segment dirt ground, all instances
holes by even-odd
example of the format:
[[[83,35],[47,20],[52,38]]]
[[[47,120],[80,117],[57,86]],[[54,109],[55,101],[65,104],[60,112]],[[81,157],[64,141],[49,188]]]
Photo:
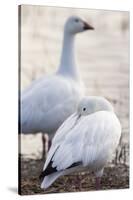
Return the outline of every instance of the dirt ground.
[[[77,174],[68,175],[63,177],[60,177],[52,186],[45,190],[40,189],[40,183],[39,178],[38,178],[43,167],[43,163],[45,163],[41,160],[26,159],[22,158],[21,157],[21,161],[19,162],[21,171],[20,172],[20,180],[19,193],[22,195],[45,194],[52,193],[75,192],[82,191],[90,191],[95,190],[95,180],[94,175],[88,172]],[[102,190],[113,189],[120,189],[129,188],[129,167],[125,165],[121,164],[119,164],[115,166],[112,165],[108,167],[105,168],[101,183]]]

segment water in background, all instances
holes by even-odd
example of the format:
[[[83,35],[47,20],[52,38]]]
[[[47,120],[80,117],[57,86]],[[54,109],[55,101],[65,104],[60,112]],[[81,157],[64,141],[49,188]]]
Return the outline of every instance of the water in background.
[[[96,10],[80,9],[62,8],[38,6],[30,6],[24,5],[21,10],[21,85],[21,89],[26,87],[34,80],[46,74],[54,73],[54,72],[58,67],[61,52],[63,35],[63,29],[64,23],[69,16],[76,15],[88,21],[96,29],[93,31],[87,32],[77,35],[76,42],[75,51],[77,62],[77,66],[85,83],[87,95],[99,95],[105,97],[111,101],[120,120],[122,125],[122,136],[119,148],[118,149],[118,160],[128,164],[129,131],[129,12]],[[26,156],[36,158],[39,156],[42,148],[41,139],[41,134],[36,135],[21,136],[21,152]]]

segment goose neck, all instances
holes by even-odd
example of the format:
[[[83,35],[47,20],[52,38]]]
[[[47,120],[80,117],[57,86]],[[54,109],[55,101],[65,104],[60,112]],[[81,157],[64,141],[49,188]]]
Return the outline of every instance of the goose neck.
[[[65,33],[64,34],[63,45],[61,58],[59,70],[58,72],[62,74],[63,75],[67,75],[72,77],[75,78],[77,77],[77,72],[75,64],[74,46],[75,40],[75,36],[73,34]]]

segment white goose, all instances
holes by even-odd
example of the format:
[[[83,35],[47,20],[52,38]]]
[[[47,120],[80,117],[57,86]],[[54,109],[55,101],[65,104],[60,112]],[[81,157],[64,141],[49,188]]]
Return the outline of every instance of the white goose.
[[[91,26],[78,17],[72,15],[67,21],[64,28],[64,34],[63,47],[60,64],[58,69],[55,74],[50,76],[46,76],[40,79],[33,82],[27,89],[22,92],[21,97],[21,101],[20,124],[20,132],[25,134],[42,132],[43,146],[43,154],[44,156],[46,138],[44,133],[47,133],[51,138],[58,128],[64,121],[66,118],[74,112],[79,101],[84,92],[83,91],[83,86],[81,81],[80,81],[78,72],[75,64],[74,47],[75,35],[86,30],[94,30]]]
[[[89,170],[95,173],[96,177],[96,188],[99,189],[100,187],[100,179],[103,173],[103,170],[106,164],[111,158],[119,142],[121,134],[121,127],[120,123],[113,110],[112,106],[105,98],[92,96],[83,98],[79,104],[78,108],[76,113],[72,114],[61,126],[57,131],[53,139],[51,148],[48,153],[48,156],[45,163],[43,171],[40,176],[41,180],[42,178],[41,188],[47,188],[59,177],[73,172],[77,172]]]

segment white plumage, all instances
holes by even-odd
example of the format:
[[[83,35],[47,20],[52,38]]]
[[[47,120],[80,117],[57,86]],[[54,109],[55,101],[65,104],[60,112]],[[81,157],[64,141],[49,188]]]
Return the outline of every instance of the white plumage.
[[[22,96],[21,107],[22,105],[22,114],[21,112],[22,120],[22,132],[25,133],[32,133],[41,132],[48,133],[50,134],[55,132],[59,126],[63,121],[65,119],[73,112],[75,111],[78,102],[81,97],[82,93],[82,91],[79,82],[74,81],[70,78],[65,79],[64,77],[57,75],[59,76],[53,76],[46,78],[40,82],[35,84],[33,88],[27,92],[25,92]]]
[[[54,138],[53,137],[52,145],[48,154],[41,177],[43,180],[40,188],[46,188],[50,186],[59,176],[66,175],[70,173],[88,170],[93,171],[97,177],[102,177],[104,167],[111,158],[119,142],[121,134],[121,126],[119,121],[114,112],[111,104],[105,99],[101,97],[85,97],[79,104],[77,112],[71,115],[61,126],[57,131]]]
[[[84,89],[83,84],[80,79],[76,66],[75,61],[74,50],[74,46],[75,34],[90,29],[94,29],[78,17],[73,16],[68,19],[65,25],[64,30],[64,34],[63,47],[60,64],[58,69],[56,73],[50,76],[46,76],[38,80],[33,82],[32,85],[22,92],[21,97],[21,107],[20,118],[21,132],[24,133],[39,133],[37,132],[47,133],[52,136],[60,125],[64,122],[64,120],[74,112],[80,99],[84,93]]]

